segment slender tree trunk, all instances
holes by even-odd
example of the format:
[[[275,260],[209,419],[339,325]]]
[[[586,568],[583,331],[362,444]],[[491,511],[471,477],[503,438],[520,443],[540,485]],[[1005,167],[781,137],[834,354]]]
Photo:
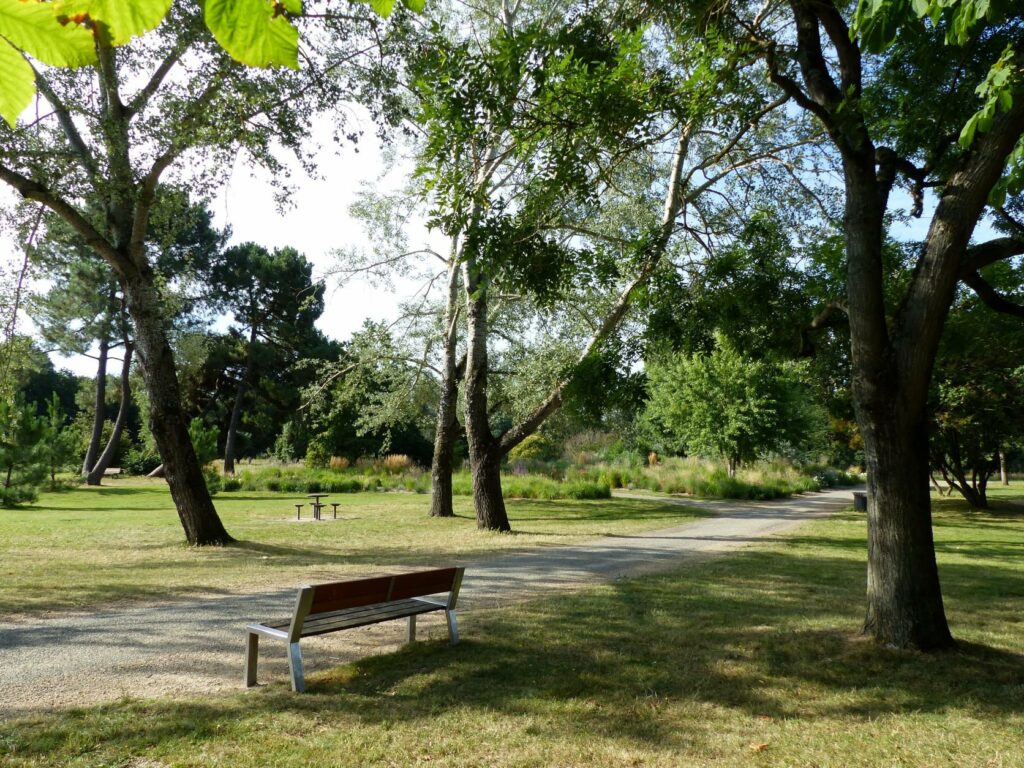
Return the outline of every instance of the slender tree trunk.
[[[238,387],[234,401],[225,443],[224,462],[223,470],[224,474],[234,475],[234,463],[236,448],[237,433],[240,421],[244,396],[247,390],[252,375],[253,365],[253,347],[256,342],[258,328],[254,321],[251,328],[249,342],[246,351],[246,365]]]
[[[1000,447],[997,454],[1001,484],[1005,486],[1009,486],[1009,477],[1006,456],[1005,450],[1001,447]]]
[[[139,269],[139,274],[130,276],[124,281],[127,305],[135,327],[135,342],[150,401],[149,426],[154,436],[163,464],[167,480],[187,541],[194,545],[226,544],[234,541],[225,530],[216,512],[190,438],[186,418],[182,408],[173,354],[167,338],[160,310],[161,306],[150,268],[146,265]]]
[[[119,408],[112,432],[104,449],[86,478],[88,485],[100,485],[105,471],[112,463],[117,451],[121,436],[126,425],[131,404],[130,371],[133,354],[133,344],[127,337],[124,342],[124,358],[122,368],[120,384],[120,399]]]
[[[473,489],[473,495],[478,528],[499,531],[511,531],[503,497],[500,478],[501,451],[498,442],[490,428],[487,397],[488,371],[487,338],[488,331],[486,278],[477,274],[475,259],[470,256],[463,259],[463,279],[466,298],[468,335],[466,369],[464,378],[465,408],[465,420]]]
[[[454,253],[449,266],[445,315],[445,328],[442,375],[431,471],[432,487],[430,517],[454,517],[452,480],[454,448],[458,427],[457,414],[458,382],[456,358],[457,350],[457,338],[459,273],[460,267]]]
[[[96,382],[96,393],[92,431],[82,467],[82,476],[88,476],[95,464],[100,450],[106,407],[106,384],[109,341],[105,338],[100,340],[99,345],[98,364]]]

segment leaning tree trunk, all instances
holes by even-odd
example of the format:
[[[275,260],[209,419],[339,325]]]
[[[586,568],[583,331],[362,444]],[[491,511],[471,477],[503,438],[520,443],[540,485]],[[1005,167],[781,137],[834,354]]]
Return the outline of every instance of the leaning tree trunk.
[[[134,323],[136,348],[150,400],[149,424],[161,457],[170,491],[188,542],[194,545],[225,544],[234,541],[224,528],[215,509],[189,435],[187,421],[181,406],[180,393],[173,355],[165,331],[160,309],[161,305],[150,268],[146,264],[125,280],[125,290],[129,312]]]
[[[445,316],[445,329],[440,397],[439,401],[431,471],[431,496],[430,517],[454,517],[452,478],[454,458],[454,447],[458,430],[457,410],[458,388],[458,378],[456,358],[457,350],[457,338],[459,271],[460,267],[454,254],[449,265]]]
[[[487,398],[488,368],[487,341],[487,279],[479,277],[473,257],[469,256],[463,261],[463,278],[466,297],[468,331],[466,367],[464,379],[465,407],[465,422],[473,489],[473,496],[478,528],[499,531],[511,531],[503,498],[500,475],[501,457],[500,445],[490,429]]]
[[[106,413],[106,384],[109,341],[104,337],[99,343],[98,363],[96,385],[95,408],[91,436],[83,462],[81,474],[87,477],[93,469],[100,450],[100,445]]]
[[[119,408],[112,432],[105,448],[86,477],[87,485],[100,485],[106,469],[110,466],[116,454],[123,431],[127,421],[131,403],[130,372],[133,350],[132,342],[126,338],[124,344],[124,358],[122,368],[120,386],[120,399]]]
[[[246,366],[238,386],[229,423],[225,444],[223,473],[234,475],[234,462],[238,429],[240,422],[243,402],[253,370],[253,347],[256,341],[258,329],[254,321],[251,329],[249,341],[246,351]]]

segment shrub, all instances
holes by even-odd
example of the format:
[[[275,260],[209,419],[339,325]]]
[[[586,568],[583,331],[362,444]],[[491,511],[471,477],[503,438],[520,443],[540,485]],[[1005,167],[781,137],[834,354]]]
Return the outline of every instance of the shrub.
[[[136,475],[147,475],[159,466],[161,462],[159,455],[154,451],[145,447],[133,447],[126,453],[121,462],[121,469],[125,474]]]
[[[223,481],[223,490],[226,492],[232,492],[241,490],[242,486],[242,480],[235,478],[229,478]]]
[[[326,445],[318,439],[314,439],[308,446],[305,458],[305,466],[312,469],[319,468],[324,468],[328,466],[332,457],[330,451]]]
[[[349,460],[345,457],[331,456],[329,462],[329,468],[333,470],[342,470],[347,469],[350,465]]]
[[[508,452],[509,460],[539,461],[544,462],[556,460],[560,453],[557,446],[541,433],[535,433],[527,437],[520,443]]]
[[[401,474],[418,468],[414,461],[408,456],[404,454],[388,454],[375,463],[374,468],[393,475]]]

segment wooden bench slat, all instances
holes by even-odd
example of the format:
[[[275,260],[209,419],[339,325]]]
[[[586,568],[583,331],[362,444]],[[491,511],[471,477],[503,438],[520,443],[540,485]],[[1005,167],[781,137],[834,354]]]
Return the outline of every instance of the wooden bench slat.
[[[338,582],[316,585],[310,613],[322,613],[347,608],[386,602],[389,598],[392,576],[385,576],[344,582]]]
[[[451,591],[456,575],[456,568],[447,568],[421,572],[397,575],[393,579],[392,587],[388,600],[394,600],[442,593]]]

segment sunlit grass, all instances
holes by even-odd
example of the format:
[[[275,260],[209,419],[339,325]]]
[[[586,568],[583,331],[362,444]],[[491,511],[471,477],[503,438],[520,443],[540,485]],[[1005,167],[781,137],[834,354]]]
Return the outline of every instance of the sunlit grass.
[[[470,498],[456,497],[454,519],[429,519],[429,496],[403,493],[332,494],[325,501],[339,503],[338,520],[311,521],[310,500],[303,494],[248,492],[221,493],[214,498],[218,511],[237,544],[222,548],[191,548],[184,546],[182,529],[165,485],[161,481],[119,480],[102,487],[43,494],[37,505],[0,512],[0,612],[5,614],[92,607],[128,599],[163,599],[188,594],[249,590],[343,577],[392,566],[445,564],[499,552],[578,541],[587,538],[673,525],[697,517],[700,512],[658,502],[627,499],[538,501],[510,500],[507,504],[514,535],[477,531]],[[304,503],[302,522],[295,521],[295,503]],[[324,516],[333,517],[329,505]]]
[[[757,766],[1010,768],[1024,763],[1024,515],[965,513],[959,505],[942,503],[935,514],[938,555],[949,617],[961,649],[932,656],[877,648],[858,634],[864,600],[866,528],[863,515],[848,513],[807,526],[782,541],[660,576],[622,581],[570,595],[493,610],[469,611],[462,618],[464,642],[454,650],[435,640],[309,676],[310,694],[293,696],[281,681],[250,692],[177,701],[131,702],[15,721],[0,726],[0,763],[15,768],[30,766],[367,766]]]

